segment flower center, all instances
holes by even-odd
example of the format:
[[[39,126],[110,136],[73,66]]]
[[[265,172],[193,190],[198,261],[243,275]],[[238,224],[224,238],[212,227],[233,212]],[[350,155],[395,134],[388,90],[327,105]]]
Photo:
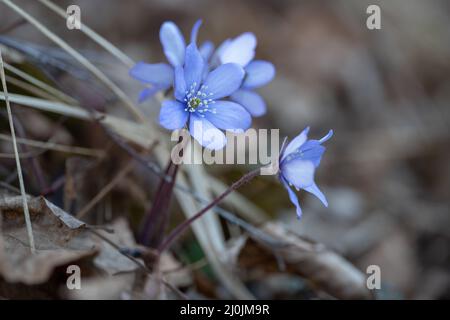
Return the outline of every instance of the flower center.
[[[191,98],[188,102],[188,105],[189,107],[194,109],[198,107],[201,103],[201,99],[197,97],[193,97],[195,98]]]
[[[197,112],[201,117],[205,117],[203,113],[208,112],[216,113],[216,108],[211,108],[211,104],[215,104],[215,101],[209,97],[214,94],[206,91],[208,86],[202,85],[199,90],[195,91],[196,84],[194,83],[189,90],[186,91],[184,101],[186,105],[185,111],[193,112]]]

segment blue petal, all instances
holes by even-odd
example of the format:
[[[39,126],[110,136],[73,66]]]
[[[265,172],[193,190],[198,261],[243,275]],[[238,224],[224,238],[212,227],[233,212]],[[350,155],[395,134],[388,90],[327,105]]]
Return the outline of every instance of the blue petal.
[[[326,149],[321,143],[325,142],[332,137],[334,131],[330,130],[327,135],[319,140],[309,140],[304,143],[299,149],[299,153],[298,157],[304,160],[312,161],[317,168],[320,164],[321,158]],[[295,154],[293,158],[297,157]]]
[[[150,64],[142,62],[138,62],[137,64],[130,69],[129,74],[134,78],[145,83],[149,83],[155,85],[165,87],[170,87],[173,82],[173,71],[172,67],[164,63]]]
[[[197,43],[197,38],[199,29],[202,23],[202,20],[197,20],[192,29],[191,34],[191,43]]]
[[[207,87],[206,91],[210,94],[208,97],[214,100],[222,98],[230,95],[238,89],[241,85],[245,73],[242,67],[237,64],[233,63],[228,63],[220,66],[208,74],[204,82]]]
[[[297,136],[289,143],[283,152],[283,154],[281,158],[281,160],[283,160],[289,155],[295,151],[299,148],[306,142],[308,133],[311,127],[307,127]]]
[[[192,136],[203,146],[209,149],[216,150],[222,149],[226,144],[227,140],[223,132],[218,129],[210,122],[204,118],[198,116],[193,113],[190,115],[189,130]]]
[[[158,86],[154,86],[150,88],[146,88],[141,91],[139,95],[138,102],[141,103],[147,99],[151,97],[156,93],[161,90],[163,90],[167,88],[156,87]]]
[[[214,45],[211,41],[207,41],[203,43],[199,49],[200,53],[201,54],[205,61],[209,61],[214,50]]]
[[[230,97],[233,101],[235,101],[240,104],[247,109],[247,110],[252,116],[257,117],[264,115],[266,112],[266,103],[260,95],[255,92],[248,90],[242,90],[242,89],[233,93]]]
[[[325,196],[315,183],[311,184],[313,185],[304,188],[304,190],[305,190],[316,196],[324,205],[326,207],[328,207],[328,203]]]
[[[314,182],[314,176],[315,168],[314,164],[310,161],[304,161],[300,159],[293,159],[295,160],[286,161],[281,164],[281,171],[282,175],[289,183],[293,185],[298,189],[303,189],[313,184]]]
[[[174,66],[182,66],[184,62],[185,48],[185,41],[183,36],[180,30],[175,23],[171,22],[166,22],[161,25],[160,31],[160,40],[163,47],[163,50],[169,62]]]
[[[326,142],[328,140],[332,137],[334,133],[333,130],[329,130],[329,132],[324,137],[319,140],[320,143]]]
[[[273,64],[269,62],[260,60],[256,60],[249,63],[245,68],[246,73],[246,77],[243,83],[243,88],[257,88],[263,86],[268,83],[274,78],[275,74],[275,68]]]
[[[316,140],[308,140],[300,147],[298,155],[293,154],[293,158],[298,158],[304,160],[310,161],[314,163],[315,167],[318,167],[320,163],[321,159],[322,156],[325,151],[325,147],[324,147],[320,145],[320,141]]]
[[[175,70],[174,92],[174,95],[177,100],[182,102],[185,97],[187,88],[184,76],[184,69],[181,67],[176,67]]]
[[[228,39],[221,43],[212,56],[210,64],[215,67],[220,65],[221,64],[222,64],[221,60],[221,56],[226,49],[231,43],[233,41],[230,39]]]
[[[300,219],[302,215],[302,211],[299,203],[298,198],[294,191],[291,189],[283,177],[281,180],[284,186],[288,192],[289,197],[291,202],[295,205],[298,219]]]
[[[226,130],[240,130],[245,131],[250,127],[251,123],[251,117],[249,113],[240,105],[236,103],[228,101],[216,101],[216,103],[210,106],[215,109],[215,113],[209,112],[204,113],[206,119],[218,128]]]
[[[249,32],[246,32],[231,41],[223,51],[220,56],[221,64],[230,63],[236,63],[244,67],[254,58],[257,41],[255,35]]]
[[[169,100],[165,100],[162,104],[159,117],[159,121],[162,126],[167,129],[172,130],[180,129],[186,124],[188,116],[188,112],[184,110],[185,108],[184,104],[177,101]]]
[[[205,62],[197,48],[197,46],[192,42],[186,49],[185,65],[184,67],[185,75],[184,73],[186,85],[189,90],[194,89],[192,90],[197,91],[201,83],[204,70],[205,66]]]

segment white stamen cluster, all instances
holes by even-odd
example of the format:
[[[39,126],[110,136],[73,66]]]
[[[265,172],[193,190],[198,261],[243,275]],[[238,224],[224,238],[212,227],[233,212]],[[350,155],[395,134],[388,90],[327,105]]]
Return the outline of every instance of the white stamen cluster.
[[[212,108],[210,105],[215,103],[215,101],[209,97],[213,95],[213,93],[205,91],[209,88],[205,85],[202,85],[198,91],[195,91],[196,83],[193,83],[190,88],[190,89],[186,91],[184,101],[186,105],[185,111],[194,112],[198,112],[201,117],[205,117],[203,113],[209,112],[216,113],[216,108]]]

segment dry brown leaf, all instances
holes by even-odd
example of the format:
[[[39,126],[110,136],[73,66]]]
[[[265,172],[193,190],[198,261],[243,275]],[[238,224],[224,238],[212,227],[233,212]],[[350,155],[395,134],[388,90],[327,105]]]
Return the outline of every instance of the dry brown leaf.
[[[112,298],[120,298],[122,294],[129,294],[134,282],[138,265],[120,253],[117,247],[130,248],[136,247],[133,235],[127,222],[123,219],[117,220],[108,227],[114,231],[112,233],[100,230],[95,231],[100,237],[89,231],[85,224],[72,216],[42,197],[28,198],[28,202],[33,228],[37,251],[35,255],[31,254],[28,244],[21,200],[20,196],[12,196],[4,194],[0,196],[0,295],[7,298],[14,297],[26,298],[31,297],[50,297],[45,288],[59,288],[56,297],[73,297],[65,287],[65,280],[67,276],[61,267],[71,264],[79,265],[82,272],[82,289],[75,298]],[[114,288],[103,294],[93,291],[91,284],[100,283],[106,288]],[[20,288],[29,295],[14,293],[15,288]],[[102,237],[108,238],[110,243],[105,241]],[[109,244],[114,243],[115,247]]]
[[[121,272],[128,272],[136,270],[138,266],[101,239],[88,232],[84,223],[72,216],[42,197],[30,198],[28,202],[31,216],[38,254],[32,256],[28,247],[21,200],[20,196],[1,196],[0,201],[0,207],[2,222],[0,242],[0,273],[7,281],[34,284],[45,282],[49,277],[54,267],[66,264],[79,258],[96,255],[93,261],[98,269],[111,275]],[[115,231],[111,233],[99,232],[118,245],[131,248],[136,246],[130,228],[125,221],[120,219],[109,226]]]
[[[86,225],[54,205],[42,197],[30,198],[29,205],[37,251],[35,255],[31,255],[28,243],[21,200],[20,196],[0,196],[0,209],[2,222],[0,236],[0,274],[6,282],[19,282],[30,285],[43,283],[49,279],[53,270],[57,267],[77,260],[95,255],[97,251],[92,244],[88,244],[85,239],[78,236],[83,230]]]
[[[95,266],[105,271],[110,275],[114,275],[119,273],[136,271],[139,267],[138,265],[122,254],[100,238],[94,236],[93,239],[99,249],[99,254],[95,257],[94,262]],[[119,218],[106,227],[113,230],[113,233],[108,233],[101,230],[96,231],[104,237],[124,248],[133,248],[137,246],[130,228],[127,221],[123,218]]]
[[[366,286],[366,280],[364,274],[356,268],[349,262],[336,253],[327,249],[322,245],[309,241],[289,232],[281,224],[268,223],[262,228],[276,239],[285,243],[285,246],[274,248],[269,248],[265,244],[257,242],[252,239],[247,239],[245,243],[237,242],[242,249],[238,252],[237,261],[239,267],[255,275],[263,277],[269,272],[279,272],[280,267],[284,264],[287,272],[298,274],[306,279],[319,289],[338,299],[371,299],[372,295]]]
[[[193,281],[191,273],[189,268],[183,267],[181,263],[177,260],[175,258],[172,254],[168,253],[163,253],[160,258],[160,271],[164,276],[168,282],[177,287],[187,287],[191,285]]]
[[[123,274],[110,277],[97,277],[83,281],[82,285],[80,290],[68,290],[63,287],[62,290],[70,299],[77,300],[108,300],[129,299],[131,296],[132,288],[134,280],[134,274]]]
[[[139,247],[136,243],[132,232],[127,221],[123,218],[119,218],[112,223],[105,226],[105,230],[96,230],[92,235],[91,239],[98,249],[99,253],[93,260],[93,266],[102,271],[101,275],[83,280],[81,289],[75,291],[67,290],[63,285],[59,290],[71,299],[132,299],[141,299],[144,297],[142,285],[147,277],[147,274],[142,270],[143,262],[139,260],[140,265],[133,261],[120,252],[117,248],[130,249],[134,249]],[[104,231],[107,229],[112,231]]]

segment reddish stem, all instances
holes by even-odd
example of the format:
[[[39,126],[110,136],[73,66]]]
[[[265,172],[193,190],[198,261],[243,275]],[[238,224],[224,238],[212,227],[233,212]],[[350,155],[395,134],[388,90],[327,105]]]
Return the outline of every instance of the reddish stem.
[[[246,183],[250,181],[260,173],[260,169],[258,168],[248,173],[243,176],[237,181],[233,183],[230,187],[219,196],[215,199],[209,204],[197,213],[177,226],[168,236],[164,241],[158,248],[160,254],[171,246],[176,239],[183,234],[186,229],[196,220],[202,216],[208,211],[215,206],[233,191],[237,189]]]

